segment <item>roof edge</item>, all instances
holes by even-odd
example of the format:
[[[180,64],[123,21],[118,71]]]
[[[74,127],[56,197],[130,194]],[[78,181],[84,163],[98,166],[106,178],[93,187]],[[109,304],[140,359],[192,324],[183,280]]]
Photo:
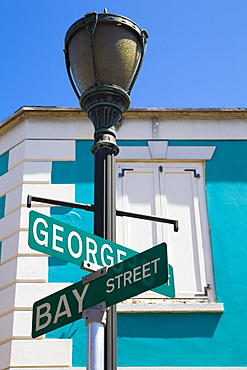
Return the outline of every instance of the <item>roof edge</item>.
[[[151,119],[183,119],[190,120],[197,119],[201,120],[206,119],[220,119],[224,120],[229,119],[247,119],[247,108],[131,108],[126,112],[124,113],[123,118],[128,119],[142,119],[146,118]],[[80,109],[82,108],[70,107],[56,107],[34,106],[24,106],[19,109],[10,116],[0,123],[0,134],[3,134],[27,118],[39,118],[43,119],[48,118],[52,119],[61,118],[72,119],[70,118],[87,119],[87,114]]]

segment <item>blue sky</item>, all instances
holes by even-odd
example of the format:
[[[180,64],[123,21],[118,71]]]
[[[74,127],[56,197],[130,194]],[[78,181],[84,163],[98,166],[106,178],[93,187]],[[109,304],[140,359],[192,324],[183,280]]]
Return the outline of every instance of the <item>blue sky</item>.
[[[22,106],[50,106],[79,107],[78,101],[69,83],[65,68],[63,50],[64,36],[70,25],[90,11],[102,12],[106,6],[108,12],[127,16],[147,30],[149,35],[147,51],[142,69],[131,94],[131,107],[247,107],[247,0],[103,0],[0,0],[0,33],[1,37],[0,50],[1,61],[0,78],[0,122]]]

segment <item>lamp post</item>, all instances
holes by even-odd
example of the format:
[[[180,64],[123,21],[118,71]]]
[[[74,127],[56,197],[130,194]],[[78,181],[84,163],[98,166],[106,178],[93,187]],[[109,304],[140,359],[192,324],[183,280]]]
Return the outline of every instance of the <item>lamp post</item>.
[[[94,12],[88,13],[82,18],[75,22],[68,30],[65,37],[65,58],[68,75],[73,88],[80,102],[81,108],[85,111],[92,122],[95,130],[92,151],[95,158],[94,201],[95,210],[94,217],[94,234],[115,242],[116,235],[115,158],[119,151],[116,141],[115,127],[130,104],[129,95],[136,79],[141,66],[146,47],[147,35],[146,30],[141,30],[137,24],[125,17],[107,13],[105,9],[104,13],[98,14]],[[108,312],[105,334],[105,370],[116,370],[116,309],[114,305]],[[101,324],[90,325],[92,332],[97,332],[98,327],[102,331]]]

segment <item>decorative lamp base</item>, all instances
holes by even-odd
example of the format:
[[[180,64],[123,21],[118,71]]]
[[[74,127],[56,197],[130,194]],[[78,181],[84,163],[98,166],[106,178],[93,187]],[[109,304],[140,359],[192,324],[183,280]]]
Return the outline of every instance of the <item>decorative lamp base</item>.
[[[128,108],[130,104],[130,99],[128,94],[121,88],[117,86],[111,85],[101,85],[90,88],[83,93],[80,99],[80,103],[81,107],[87,114],[89,118],[92,122],[95,128],[95,137],[100,133],[107,133],[115,135],[115,128],[117,124],[121,119],[122,115]]]

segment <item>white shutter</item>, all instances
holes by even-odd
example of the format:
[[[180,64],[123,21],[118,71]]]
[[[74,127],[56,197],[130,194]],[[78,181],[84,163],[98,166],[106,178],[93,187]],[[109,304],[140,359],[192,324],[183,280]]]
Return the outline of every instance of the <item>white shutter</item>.
[[[117,209],[149,215],[154,215],[179,221],[179,232],[174,232],[173,225],[157,223],[125,217],[117,217],[117,242],[140,252],[164,241],[168,244],[168,262],[173,268],[176,298],[193,298],[198,294],[204,294],[204,288],[207,284],[201,226],[201,208],[203,208],[202,215],[207,215],[205,198],[197,195],[204,193],[204,182],[203,167],[201,163],[196,163],[183,165],[175,163],[129,163],[118,165],[117,173],[124,173],[117,181]],[[200,173],[200,178],[195,177],[195,173]],[[186,169],[193,169],[196,171],[186,171]]]
[[[149,215],[160,215],[160,199],[158,177],[158,170],[154,167],[133,167],[132,170],[125,170],[132,166],[123,166],[118,168],[117,173],[121,173],[122,169],[124,169],[124,176],[118,178],[117,208],[126,211]],[[161,232],[161,226],[156,223],[148,221],[125,217],[123,218],[117,218],[117,239],[118,243],[140,252],[150,248],[162,241]]]
[[[200,178],[195,177],[194,171],[185,171],[188,167],[163,167],[163,172],[160,173],[160,179],[162,210],[162,216],[166,218],[176,219],[179,223],[179,233],[174,233],[168,225],[163,225],[164,234],[164,238],[168,246],[169,263],[172,265],[174,274],[176,297],[193,297],[197,294],[204,294],[204,288],[206,284],[205,266],[201,231],[200,208],[200,204],[198,194],[198,186],[203,186],[204,183],[203,178],[202,167],[200,170]]]

